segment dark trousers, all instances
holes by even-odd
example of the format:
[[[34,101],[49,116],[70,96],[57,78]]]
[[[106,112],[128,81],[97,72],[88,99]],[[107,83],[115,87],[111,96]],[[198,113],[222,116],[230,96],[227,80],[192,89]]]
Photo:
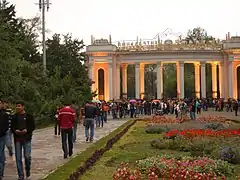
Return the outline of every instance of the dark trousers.
[[[54,134],[56,135],[60,135],[60,128],[58,120],[56,120],[54,130]]]
[[[71,156],[73,152],[73,129],[71,128],[67,129],[61,129],[62,146],[62,147],[64,154],[64,156],[68,156],[67,155]]]

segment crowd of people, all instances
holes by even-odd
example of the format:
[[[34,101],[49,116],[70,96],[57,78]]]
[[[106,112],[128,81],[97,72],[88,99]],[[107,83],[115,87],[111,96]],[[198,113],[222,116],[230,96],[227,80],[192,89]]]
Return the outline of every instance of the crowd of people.
[[[175,114],[176,118],[180,118],[184,115],[189,114],[189,117],[194,120],[196,118],[196,114],[200,114],[203,111],[207,111],[209,107],[215,108],[216,111],[222,111],[225,109],[230,112],[234,111],[237,117],[240,105],[240,101],[234,101],[230,100],[225,102],[221,99],[207,100],[191,99],[179,100],[175,99],[161,100],[149,100],[133,99],[131,100],[114,100],[109,102],[101,101],[91,101],[86,103],[84,107],[80,107],[74,102],[65,104],[63,107],[58,107],[55,116],[56,121],[54,129],[54,134],[57,136],[61,136],[63,155],[64,160],[65,159],[72,156],[73,152],[73,145],[77,139],[77,126],[79,123],[85,125],[85,132],[86,142],[93,142],[95,128],[103,128],[105,123],[107,123],[109,114],[114,119],[118,119],[127,117],[132,118],[138,117],[142,115],[148,115],[157,114],[158,110],[162,112],[161,114]],[[15,153],[17,171],[19,180],[23,180],[30,177],[31,161],[31,143],[33,132],[35,129],[35,124],[34,117],[25,111],[24,101],[16,102],[16,110],[15,112],[9,108],[7,101],[0,100],[0,176],[0,180],[2,180],[4,176],[4,170],[6,158],[5,153],[5,145],[11,158]],[[24,155],[25,171],[24,171],[22,159],[23,159],[22,154]],[[12,145],[14,143],[14,151]]]

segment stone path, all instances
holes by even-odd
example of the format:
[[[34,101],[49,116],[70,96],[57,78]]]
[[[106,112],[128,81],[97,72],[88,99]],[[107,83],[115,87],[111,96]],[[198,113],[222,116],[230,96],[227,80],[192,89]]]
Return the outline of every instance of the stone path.
[[[31,180],[38,180],[40,179],[49,172],[68,161],[63,159],[63,154],[61,146],[61,138],[53,136],[53,127],[47,128],[35,131],[32,142],[32,167],[31,174],[32,172]],[[108,121],[103,128],[95,128],[95,137],[94,141],[96,141],[107,135],[116,129],[127,121],[127,119],[120,120],[112,120]],[[83,151],[93,143],[86,143],[85,140],[84,129],[82,125],[79,125],[77,135],[78,133],[77,141],[74,147],[75,154]],[[4,180],[15,180],[17,177],[15,161],[15,158],[10,158],[6,152],[7,160],[5,170],[5,176]]]

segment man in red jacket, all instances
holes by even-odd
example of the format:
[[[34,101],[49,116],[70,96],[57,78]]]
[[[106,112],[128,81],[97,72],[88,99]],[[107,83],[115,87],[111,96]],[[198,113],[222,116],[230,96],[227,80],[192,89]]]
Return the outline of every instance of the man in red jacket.
[[[68,155],[71,157],[73,153],[73,128],[74,122],[76,119],[76,112],[69,106],[71,105],[68,105],[59,110],[58,118],[60,127],[61,129],[62,147],[64,154],[64,159],[66,159]],[[67,140],[68,142],[68,149],[67,146]]]

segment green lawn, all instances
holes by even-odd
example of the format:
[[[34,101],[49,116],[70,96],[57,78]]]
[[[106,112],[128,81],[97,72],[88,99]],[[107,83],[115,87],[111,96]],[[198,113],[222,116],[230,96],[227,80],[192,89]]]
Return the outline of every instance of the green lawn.
[[[162,153],[166,152],[169,153],[174,153],[179,154],[188,155],[188,153],[166,150],[160,150],[150,147],[150,141],[154,139],[158,138],[162,135],[156,134],[149,134],[145,133],[144,127],[146,126],[146,122],[138,121],[134,126],[130,128],[128,132],[114,145],[112,149],[105,153],[101,159],[96,164],[93,168],[85,173],[81,180],[112,180],[112,177],[117,167],[122,162],[128,162],[132,167],[136,161],[142,159]]]

